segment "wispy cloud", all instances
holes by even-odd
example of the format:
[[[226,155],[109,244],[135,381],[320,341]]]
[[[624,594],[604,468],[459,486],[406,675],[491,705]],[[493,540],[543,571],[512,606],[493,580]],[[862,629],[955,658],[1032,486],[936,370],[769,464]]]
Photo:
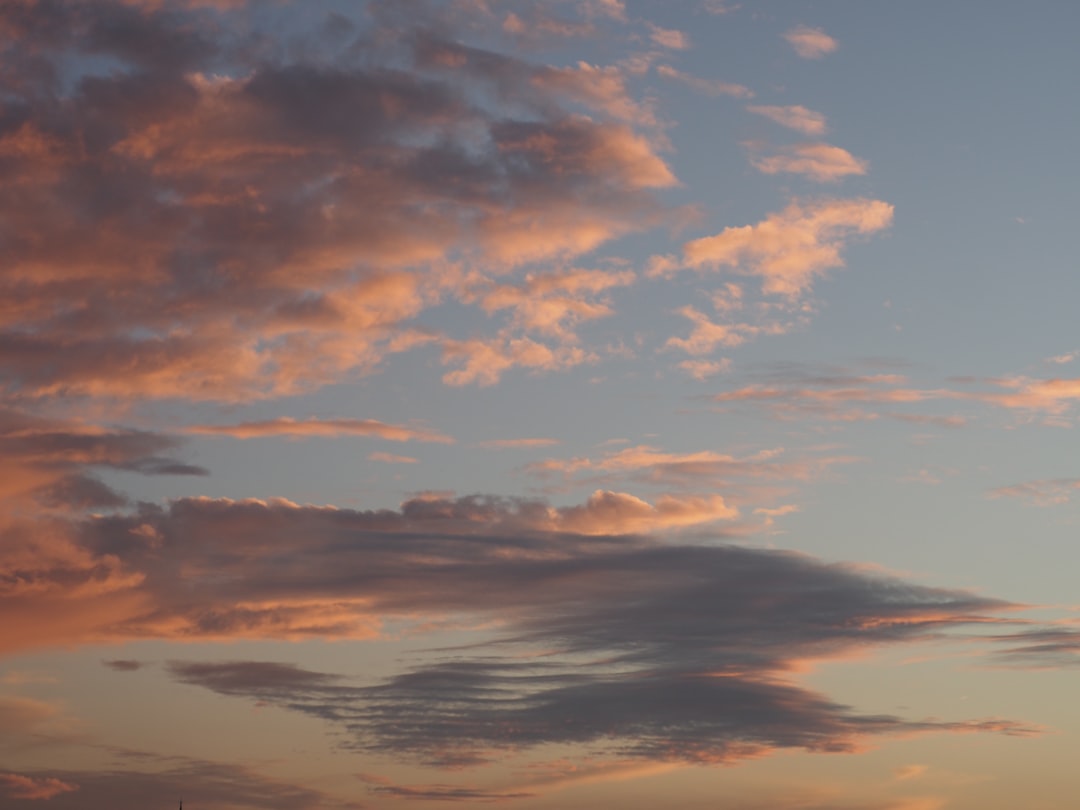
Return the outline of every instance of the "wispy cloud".
[[[848,176],[866,174],[868,167],[867,161],[855,157],[842,148],[822,143],[807,143],[776,147],[768,147],[761,144],[752,143],[747,145],[750,150],[750,163],[757,169],[766,174],[790,173],[803,175],[818,182],[835,182]]]
[[[368,454],[367,458],[372,461],[395,464],[415,464],[420,462],[417,458],[408,456],[388,453],[379,451],[375,451]]]
[[[988,494],[992,498],[1017,498],[1036,506],[1054,506],[1068,503],[1080,490],[1080,478],[1056,478],[1035,480],[991,489]]]
[[[495,439],[478,442],[476,446],[492,449],[521,449],[547,447],[560,444],[559,440],[551,438],[519,438],[515,439]]]
[[[648,27],[650,31],[650,37],[653,43],[662,47],[675,50],[684,50],[690,48],[690,40],[688,36],[685,32],[674,29],[664,28],[648,22]]]
[[[824,134],[827,128],[825,116],[800,105],[781,106],[761,105],[749,105],[746,110],[766,117],[783,126],[810,136],[819,136]]]
[[[659,75],[682,83],[703,94],[711,96],[729,96],[737,98],[750,98],[754,96],[753,91],[742,85],[734,83],[694,76],[678,70],[668,65],[662,64],[657,66],[656,70]]]
[[[834,52],[838,47],[837,41],[821,29],[803,25],[791,28],[782,35],[799,56],[808,59],[819,59],[830,53]]]
[[[196,425],[185,428],[185,432],[193,434],[226,436],[239,439],[247,439],[283,436],[296,438],[307,437],[369,436],[390,441],[403,442],[413,441],[449,444],[454,442],[453,438],[427,428],[387,423],[371,419],[340,418],[336,419],[295,419],[288,416],[279,418],[220,425],[210,424]]]

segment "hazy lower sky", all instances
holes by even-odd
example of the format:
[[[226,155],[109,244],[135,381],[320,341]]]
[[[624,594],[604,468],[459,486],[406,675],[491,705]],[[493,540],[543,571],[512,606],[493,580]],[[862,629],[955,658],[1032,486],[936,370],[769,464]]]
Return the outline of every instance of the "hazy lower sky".
[[[1078,539],[1080,375],[1076,233],[1080,5],[1070,1],[612,0],[7,0],[0,12],[0,809],[187,808],[191,810],[390,810],[494,804],[526,810],[1066,810],[1080,792]]]

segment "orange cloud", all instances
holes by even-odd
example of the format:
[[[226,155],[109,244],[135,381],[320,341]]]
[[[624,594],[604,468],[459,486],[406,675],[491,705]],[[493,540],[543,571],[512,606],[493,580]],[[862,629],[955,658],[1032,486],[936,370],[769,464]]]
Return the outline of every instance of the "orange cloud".
[[[414,441],[453,444],[454,438],[426,428],[392,424],[370,419],[308,419],[300,420],[288,417],[280,417],[274,419],[219,425],[196,425],[185,428],[185,432],[200,435],[218,435],[241,439],[263,438],[280,436],[305,437],[370,436],[390,441],[403,442]]]
[[[559,510],[557,527],[562,530],[587,534],[638,533],[692,526],[722,520],[731,520],[738,517],[738,509],[728,505],[720,495],[702,497],[661,495],[654,506],[630,494],[596,490],[584,505]]]
[[[783,36],[794,49],[799,56],[808,59],[817,59],[835,51],[838,47],[838,42],[821,29],[804,25],[800,25],[786,31]]]
[[[115,4],[55,6],[54,40],[28,22],[40,9],[6,19],[13,48],[55,68],[88,53],[124,66],[60,95],[20,73],[31,63],[10,54],[14,72],[4,76],[25,115],[0,135],[0,154],[9,155],[0,212],[13,235],[0,254],[0,358],[8,383],[25,395],[239,401],[300,393],[374,371],[393,353],[445,339],[416,327],[415,318],[464,289],[457,283],[470,268],[504,274],[529,263],[569,259],[620,236],[672,220],[653,192],[678,183],[652,138],[633,128],[654,125],[648,104],[631,97],[619,68],[548,66],[468,44],[453,31],[438,37],[423,19],[380,18],[368,24],[389,27],[422,71],[404,72],[376,63],[331,69],[302,58],[322,43],[273,65],[233,46],[215,13],[147,2],[134,9]],[[110,25],[133,37],[100,37]],[[99,127],[102,138],[84,138],[87,127]],[[493,100],[514,98],[512,110]]]
[[[693,76],[667,65],[659,65],[656,69],[658,74],[666,78],[678,81],[705,95],[714,96],[729,96],[737,98],[750,98],[754,96],[753,91],[743,85]]]
[[[650,37],[653,43],[662,47],[675,50],[684,50],[690,48],[690,41],[688,36],[684,32],[673,29],[666,29],[651,23],[647,23],[650,30]]]
[[[747,107],[748,111],[761,115],[783,126],[810,136],[819,136],[824,134],[827,128],[825,116],[800,105],[781,106],[763,105],[752,105]]]
[[[717,235],[694,240],[684,244],[682,261],[667,257],[656,257],[649,275],[667,275],[683,267],[698,269],[728,267],[738,272],[763,278],[763,292],[796,297],[807,290],[815,279],[831,268],[843,266],[842,249],[852,236],[867,235],[888,228],[892,221],[893,206],[885,202],[860,198],[845,200],[796,201],[756,225],[727,228]]]
[[[534,448],[551,446],[560,444],[559,440],[551,438],[521,438],[519,439],[499,439],[482,441],[477,443],[479,447],[499,449]]]
[[[474,340],[445,342],[443,346],[443,364],[457,364],[461,366],[443,375],[443,381],[452,386],[462,386],[474,383],[484,387],[495,384],[504,372],[515,367],[537,370],[550,371],[570,368],[595,359],[595,355],[573,345],[562,345],[554,348],[525,337],[516,338],[504,337],[492,341]]]
[[[6,792],[9,798],[20,800],[47,800],[63,793],[78,790],[78,785],[55,778],[45,777],[33,777],[12,773],[0,773],[0,788]]]
[[[376,451],[369,454],[367,458],[372,461],[397,464],[413,464],[418,463],[418,459],[412,457]]]
[[[990,498],[1000,498],[1005,497],[1022,499],[1035,506],[1054,506],[1068,503],[1073,497],[1075,493],[1080,492],[1080,478],[1060,478],[1035,480],[1013,485],[995,488],[987,492]]]
[[[865,174],[868,167],[867,161],[855,157],[842,148],[822,143],[806,143],[788,146],[776,147],[768,154],[763,154],[763,147],[751,143],[752,152],[750,160],[752,166],[765,174],[791,173],[803,175],[818,182],[835,182],[847,176]]]
[[[677,367],[688,374],[696,380],[703,381],[713,376],[730,371],[731,367],[731,359],[726,358],[714,361],[697,359],[691,360],[685,360],[678,363]]]

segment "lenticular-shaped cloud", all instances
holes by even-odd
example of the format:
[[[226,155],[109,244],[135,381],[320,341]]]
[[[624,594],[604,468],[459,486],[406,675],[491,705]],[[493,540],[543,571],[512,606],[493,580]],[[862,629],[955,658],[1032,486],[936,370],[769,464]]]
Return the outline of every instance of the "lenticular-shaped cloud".
[[[589,539],[541,529],[551,512],[533,505],[480,501],[428,500],[405,506],[411,529],[393,532],[390,522],[363,528],[374,516],[349,516],[336,542],[338,581],[366,594],[369,609],[499,616],[499,632],[493,644],[439,654],[381,682],[365,683],[284,663],[251,661],[176,661],[170,667],[176,679],[230,696],[246,697],[304,712],[342,726],[354,747],[407,754],[444,767],[477,764],[512,750],[575,742],[617,756],[693,762],[724,762],[786,748],[846,752],[867,735],[921,731],[993,731],[1028,734],[1030,729],[1003,721],[926,721],[859,713],[794,683],[793,676],[806,662],[840,656],[871,647],[935,637],[952,627],[987,621],[1006,604],[967,593],[925,588],[796,554],[719,545],[696,546],[626,537]],[[310,549],[307,578],[319,570],[318,551]],[[350,535],[357,546],[342,558],[342,540]],[[247,568],[257,578],[260,565],[251,558]]]

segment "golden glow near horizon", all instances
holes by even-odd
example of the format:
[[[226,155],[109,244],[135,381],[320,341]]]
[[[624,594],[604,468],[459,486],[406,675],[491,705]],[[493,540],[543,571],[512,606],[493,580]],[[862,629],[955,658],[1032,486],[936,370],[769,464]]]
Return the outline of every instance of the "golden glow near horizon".
[[[1080,472],[1071,439],[1080,408],[1080,335],[1075,328],[1074,163],[1080,7],[1068,4],[590,0],[12,0],[0,13],[0,808],[148,807],[186,797],[190,810],[295,810],[502,805],[531,810],[674,807],[803,810],[1054,810],[1073,806],[1079,716],[1073,697],[1080,629],[1075,583]]]

